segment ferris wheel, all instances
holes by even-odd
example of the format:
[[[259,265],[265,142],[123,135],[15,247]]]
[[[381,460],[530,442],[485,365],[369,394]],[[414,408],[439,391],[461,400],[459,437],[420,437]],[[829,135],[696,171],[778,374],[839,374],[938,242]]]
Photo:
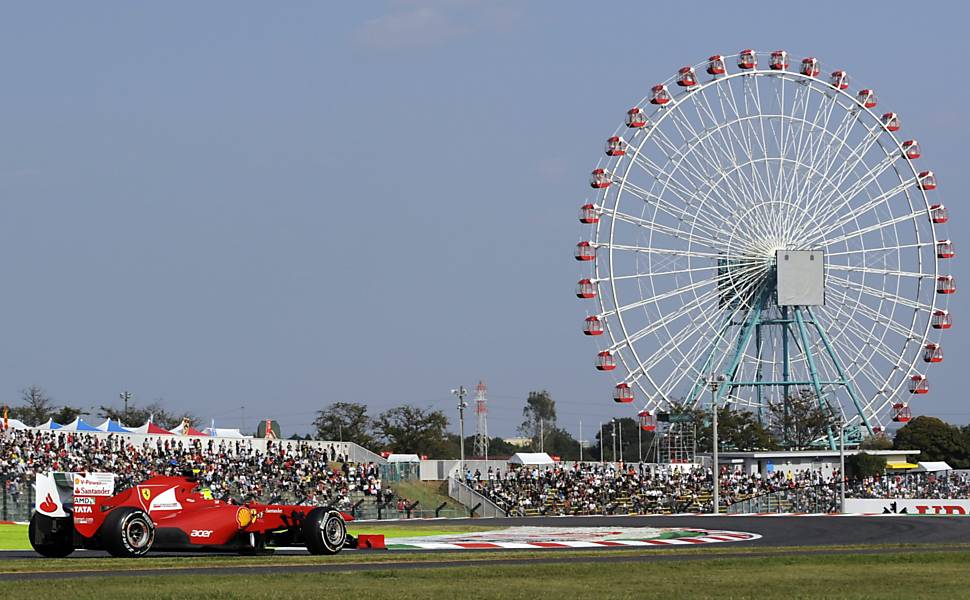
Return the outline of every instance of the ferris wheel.
[[[808,57],[791,67],[788,53],[745,50],[733,56],[714,55],[701,64],[683,67],[627,112],[625,121],[606,142],[605,153],[590,178],[593,195],[581,208],[579,218],[590,234],[576,245],[575,258],[591,268],[578,284],[576,295],[590,302],[583,332],[601,341],[595,368],[616,373],[615,402],[639,402],[645,428],[658,412],[677,406],[697,407],[712,402],[754,412],[763,419],[794,395],[806,394],[858,436],[881,431],[890,421],[905,422],[911,418],[910,399],[929,392],[928,365],[943,361],[942,333],[953,325],[946,301],[957,290],[946,263],[956,255],[946,232],[947,210],[935,196],[936,175],[919,165],[920,143],[904,135],[900,115],[880,110],[874,90],[854,85],[846,71],[836,69],[826,76],[818,59]],[[715,375],[726,381],[712,394],[707,382]]]

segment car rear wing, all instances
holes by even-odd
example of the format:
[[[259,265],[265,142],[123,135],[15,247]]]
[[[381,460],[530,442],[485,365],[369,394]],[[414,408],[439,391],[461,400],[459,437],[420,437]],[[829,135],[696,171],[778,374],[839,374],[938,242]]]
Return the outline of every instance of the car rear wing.
[[[37,473],[35,481],[35,511],[51,517],[67,517],[79,514],[78,506],[94,506],[100,498],[113,496],[115,487],[114,474],[108,473],[90,473],[50,472],[46,474]],[[90,508],[80,510],[89,513]]]

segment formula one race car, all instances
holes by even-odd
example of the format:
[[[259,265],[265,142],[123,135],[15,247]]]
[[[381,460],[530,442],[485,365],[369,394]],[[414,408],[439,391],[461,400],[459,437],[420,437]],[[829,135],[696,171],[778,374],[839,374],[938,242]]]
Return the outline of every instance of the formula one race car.
[[[228,551],[251,555],[267,551],[267,546],[304,545],[311,554],[335,554],[356,541],[346,533],[346,524],[352,517],[333,508],[323,507],[248,503],[240,505],[213,499],[198,489],[195,481],[188,477],[154,477],[120,493],[114,495],[114,475],[101,473],[53,473],[36,475],[36,510],[29,523],[29,540],[35,551],[46,557],[66,557],[78,548],[105,550],[116,557],[139,557],[152,550],[173,551]]]

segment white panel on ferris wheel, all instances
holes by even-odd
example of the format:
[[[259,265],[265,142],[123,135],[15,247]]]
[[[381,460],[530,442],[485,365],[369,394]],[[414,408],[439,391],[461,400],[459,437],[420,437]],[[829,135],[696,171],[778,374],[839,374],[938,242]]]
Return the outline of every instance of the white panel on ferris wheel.
[[[824,253],[819,250],[810,251],[776,250],[777,278],[777,302],[779,306],[824,306]]]

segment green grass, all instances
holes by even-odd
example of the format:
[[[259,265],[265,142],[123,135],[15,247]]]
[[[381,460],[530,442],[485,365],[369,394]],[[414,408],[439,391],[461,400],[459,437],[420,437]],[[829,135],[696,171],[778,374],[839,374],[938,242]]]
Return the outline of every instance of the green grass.
[[[965,597],[970,584],[970,551],[934,552],[912,550],[878,555],[731,557],[685,563],[657,561],[610,563],[583,562],[580,552],[565,570],[562,564],[482,565],[412,570],[381,569],[363,572],[273,574],[262,569],[247,574],[203,576],[172,573],[161,576],[107,577],[7,582],[0,586],[0,597],[99,600],[136,597],[140,600],[159,598],[320,598],[321,594],[357,598],[406,600],[416,598],[557,598],[747,598],[952,598]]]
[[[473,525],[447,525],[446,523],[422,526],[393,523],[382,524],[378,522],[356,523],[352,522],[348,526],[348,532],[354,535],[363,534],[383,534],[387,538],[423,537],[428,536],[467,533],[496,530],[496,526],[483,525],[479,526]]]
[[[396,493],[411,502],[420,501],[419,510],[432,511],[444,502],[446,510],[459,511],[467,515],[467,509],[447,495],[447,481],[403,481],[389,484]]]
[[[0,524],[0,550],[14,550],[31,549],[28,540],[28,527],[25,525],[20,525]]]
[[[348,530],[352,535],[365,534],[384,534],[386,538],[421,537],[426,536],[465,533],[493,530],[497,527],[484,525],[480,526],[473,525],[451,526],[446,524],[426,526],[392,523],[387,524],[371,522],[363,523],[353,522],[348,526]],[[0,550],[30,550],[26,525],[5,525],[0,525]]]

